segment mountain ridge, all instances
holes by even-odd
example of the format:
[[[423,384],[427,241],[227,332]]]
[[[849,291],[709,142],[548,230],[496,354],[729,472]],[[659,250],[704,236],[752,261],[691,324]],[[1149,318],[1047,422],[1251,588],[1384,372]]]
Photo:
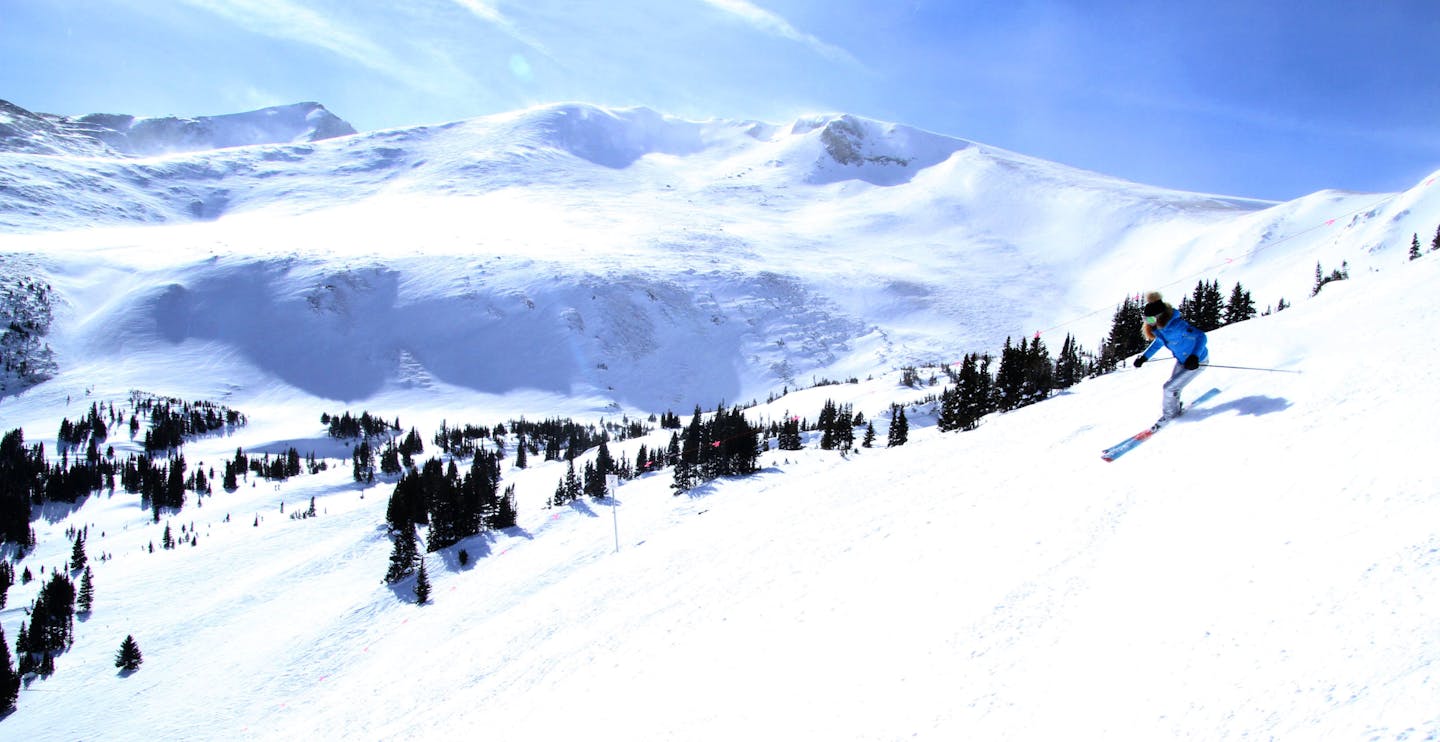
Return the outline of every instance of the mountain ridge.
[[[1361,209],[1345,228],[1364,230],[1380,251],[1406,223],[1422,224],[1431,196],[1424,189],[1377,198],[1325,192],[1283,204],[1149,187],[922,130],[846,114],[820,114],[784,126],[750,121],[688,121],[644,108],[613,109],[568,102],[438,125],[385,130],[298,144],[270,144],[141,158],[107,158],[0,153],[0,248],[40,255],[40,265],[71,264],[92,275],[126,275],[100,292],[110,314],[71,304],[86,324],[57,323],[57,357],[88,357],[117,336],[134,339],[126,354],[204,342],[236,354],[254,370],[328,399],[360,400],[384,390],[415,364],[443,385],[498,395],[526,386],[520,368],[563,358],[562,373],[534,372],[537,388],[653,409],[708,400],[749,398],[818,378],[847,378],[916,363],[949,362],[1046,327],[1071,332],[1089,349],[1106,330],[1103,310],[1130,293],[1176,283],[1176,277],[1244,279],[1261,306],[1308,290],[1310,268],[1256,252],[1345,212]],[[275,325],[303,329],[310,342],[284,343],[241,329],[259,311]],[[418,307],[446,307],[444,329],[412,330]],[[1348,252],[1340,240],[1314,241],[1315,257],[1336,264]],[[166,280],[139,280],[163,265]],[[346,374],[326,363],[350,358]],[[349,313],[325,313],[338,300]],[[1189,284],[1168,289],[1177,301]]]
[[[0,152],[55,156],[112,157],[131,156],[140,157],[205,151],[239,146],[308,142],[356,134],[354,128],[318,103],[306,102],[264,108],[241,113],[193,117],[138,117],[126,114],[93,113],[76,117],[32,112],[10,102],[0,100]]]

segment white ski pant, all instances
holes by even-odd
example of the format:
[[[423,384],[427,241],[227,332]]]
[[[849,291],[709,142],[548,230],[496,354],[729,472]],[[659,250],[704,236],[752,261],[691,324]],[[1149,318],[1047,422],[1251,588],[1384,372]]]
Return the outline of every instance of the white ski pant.
[[[1180,415],[1182,408],[1180,396],[1182,390],[1187,385],[1203,370],[1203,366],[1194,370],[1186,370],[1182,362],[1177,362],[1168,381],[1163,386],[1162,413],[1162,419],[1170,419]]]

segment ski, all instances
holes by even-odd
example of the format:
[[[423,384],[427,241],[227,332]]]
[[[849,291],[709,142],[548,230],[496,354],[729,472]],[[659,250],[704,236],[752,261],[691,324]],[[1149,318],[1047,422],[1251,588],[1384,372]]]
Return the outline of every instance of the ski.
[[[1102,451],[1101,458],[1108,462],[1113,461],[1136,447],[1153,436],[1161,428],[1157,426],[1146,429],[1117,444]],[[1212,388],[1202,394],[1189,404],[1189,408],[1193,408],[1219,394],[1221,390],[1217,388]]]

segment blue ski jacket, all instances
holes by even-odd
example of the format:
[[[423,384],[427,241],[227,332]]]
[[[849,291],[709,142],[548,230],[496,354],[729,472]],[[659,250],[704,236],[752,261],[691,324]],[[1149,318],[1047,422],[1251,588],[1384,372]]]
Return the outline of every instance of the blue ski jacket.
[[[1162,327],[1158,326],[1152,327],[1155,338],[1142,354],[1147,361],[1163,346],[1170,350],[1178,362],[1184,362],[1190,355],[1194,354],[1203,365],[1208,359],[1207,337],[1205,333],[1191,325],[1177,313]]]

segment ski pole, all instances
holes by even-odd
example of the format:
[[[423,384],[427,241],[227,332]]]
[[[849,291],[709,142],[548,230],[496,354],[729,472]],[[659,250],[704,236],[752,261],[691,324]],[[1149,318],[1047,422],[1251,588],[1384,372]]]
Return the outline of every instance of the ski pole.
[[[1242,370],[1281,373],[1302,374],[1301,370],[1293,370],[1269,368],[1252,367],[1229,365],[1224,365],[1208,363],[1200,364],[1201,367],[1220,368],[1238,370]],[[1174,357],[1160,360],[1175,360],[1180,363],[1180,359]]]
[[[1294,370],[1267,368],[1250,367],[1205,363],[1200,365],[1206,367],[1254,371],[1281,373],[1301,374],[1301,370]]]

